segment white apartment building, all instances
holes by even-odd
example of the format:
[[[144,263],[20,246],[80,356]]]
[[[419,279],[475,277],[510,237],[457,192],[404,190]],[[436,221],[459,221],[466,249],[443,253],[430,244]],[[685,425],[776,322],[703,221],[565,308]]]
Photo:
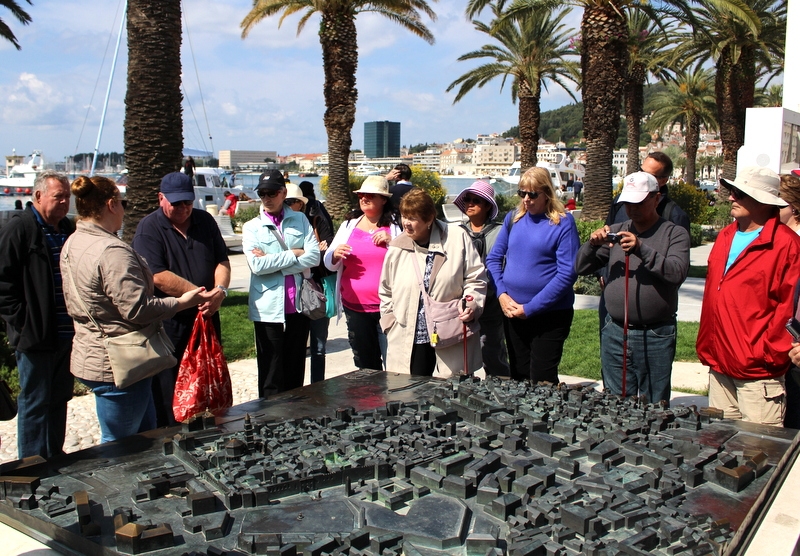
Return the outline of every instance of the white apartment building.
[[[627,147],[622,149],[614,150],[612,163],[614,171],[614,175],[625,176],[627,173]]]
[[[472,157],[472,161],[478,174],[505,174],[516,159],[517,153],[517,146],[507,144],[499,145],[492,145],[480,144],[475,146]]]
[[[277,160],[278,156],[277,151],[256,151],[234,150],[219,150],[219,165],[223,168],[233,169],[238,168],[242,169],[249,168],[258,168],[267,166],[266,159]]]
[[[420,166],[422,169],[439,173],[441,157],[441,151],[437,149],[429,149],[424,152],[413,154],[413,165]]]

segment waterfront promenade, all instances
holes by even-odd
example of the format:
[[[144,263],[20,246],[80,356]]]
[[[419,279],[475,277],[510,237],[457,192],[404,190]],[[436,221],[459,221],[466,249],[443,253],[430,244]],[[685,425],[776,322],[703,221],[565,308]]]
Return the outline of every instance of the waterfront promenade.
[[[100,435],[93,395],[75,397],[70,401],[68,409],[68,428],[64,450],[69,453],[99,444]],[[701,391],[706,389],[708,382],[707,368],[697,363],[676,362],[673,367],[673,404],[706,406],[707,397],[683,393],[676,390],[681,388]],[[332,318],[329,333],[326,362],[326,377],[331,378],[355,370],[347,337],[347,331],[344,318],[338,323]],[[255,358],[228,363],[232,380],[234,405],[257,398],[257,370]],[[678,321],[699,321],[704,283],[703,279],[688,279],[680,291]],[[16,419],[0,423],[0,463],[17,459]],[[232,273],[231,290],[248,292],[250,275],[244,255],[234,253],[231,257]],[[575,304],[575,309],[596,309],[599,301],[598,297],[578,295]],[[706,245],[692,250],[692,265],[705,265],[711,245]],[[561,375],[560,379],[567,383],[588,383],[602,389],[602,385],[591,379]],[[305,384],[310,384],[310,360],[307,356]],[[476,375],[484,377],[482,369]]]

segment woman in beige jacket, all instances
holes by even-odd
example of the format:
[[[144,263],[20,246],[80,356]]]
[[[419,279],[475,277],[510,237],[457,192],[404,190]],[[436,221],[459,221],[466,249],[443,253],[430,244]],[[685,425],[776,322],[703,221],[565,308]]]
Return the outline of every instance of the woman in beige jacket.
[[[108,442],[154,428],[156,424],[150,377],[123,389],[115,386],[109,359],[103,341],[103,334],[113,337],[144,328],[149,324],[169,318],[177,312],[197,305],[203,300],[200,295],[204,288],[192,290],[179,297],[158,298],[154,296],[153,276],[145,261],[139,257],[129,245],[121,241],[116,235],[122,225],[125,204],[115,183],[109,178],[80,176],[72,183],[71,188],[79,218],[76,229],[62,248],[60,263],[67,311],[73,319],[75,330],[71,358],[71,373],[95,393],[96,408],[101,430],[101,442]],[[102,330],[98,329],[87,316],[87,309]]]
[[[445,348],[432,346],[431,333],[426,324],[419,282],[414,267],[416,263],[427,291],[433,300],[443,302],[460,299],[466,301],[459,318],[466,323],[477,319],[482,312],[487,286],[485,268],[468,235],[461,229],[435,220],[435,206],[430,196],[422,189],[415,189],[403,196],[400,206],[403,233],[391,242],[384,262],[379,289],[382,328],[386,331],[388,342],[387,371],[431,376],[438,365],[438,372],[442,377],[474,371],[482,367],[479,334],[475,334],[467,340],[467,364],[465,369],[464,343],[458,343]]]

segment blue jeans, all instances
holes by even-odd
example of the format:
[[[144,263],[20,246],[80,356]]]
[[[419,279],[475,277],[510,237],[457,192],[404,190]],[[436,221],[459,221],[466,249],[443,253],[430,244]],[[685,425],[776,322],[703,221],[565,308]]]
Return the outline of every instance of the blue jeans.
[[[674,318],[661,324],[644,330],[628,328],[627,357],[626,396],[644,395],[650,403],[670,400],[672,363],[674,359],[676,347],[676,322]],[[607,316],[601,335],[601,360],[603,371],[604,389],[610,393],[620,395],[622,390],[623,327]]]
[[[17,438],[19,459],[37,455],[49,459],[63,454],[63,447],[66,430],[67,414],[67,403],[72,397],[74,379],[70,371],[71,340],[58,339],[54,350],[49,352],[16,353],[17,367],[19,375],[20,393],[17,401],[18,407],[18,429]]]
[[[348,338],[353,354],[354,363],[357,368],[380,370],[384,369],[383,363],[386,359],[387,339],[380,327],[380,312],[357,312],[343,307],[346,318],[348,331]]]
[[[325,317],[315,320],[310,320],[310,382],[314,383],[325,379],[325,365],[326,347],[330,318]]]
[[[156,427],[156,413],[151,388],[152,378],[148,378],[135,383],[124,390],[119,389],[112,383],[101,382],[79,379],[84,384],[91,389],[95,397],[97,415],[101,430],[101,443],[118,440]]]

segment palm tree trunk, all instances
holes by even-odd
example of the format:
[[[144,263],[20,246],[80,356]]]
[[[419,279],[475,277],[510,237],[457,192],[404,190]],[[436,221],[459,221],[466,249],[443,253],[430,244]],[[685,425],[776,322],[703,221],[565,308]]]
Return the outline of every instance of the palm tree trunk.
[[[180,58],[181,36],[181,4],[179,0],[128,0],[127,18],[128,62],[124,144],[128,179],[127,194],[128,206],[125,214],[123,240],[130,242],[141,219],[158,207],[158,193],[162,176],[180,169],[183,146],[182,124],[181,63]]]
[[[643,64],[634,64],[627,77],[625,88],[625,111],[627,127],[627,174],[638,172],[640,165],[639,144],[641,132],[641,124],[643,112],[643,91],[646,74]]]
[[[529,168],[536,166],[538,159],[537,155],[539,138],[540,108],[540,98],[541,86],[538,81],[533,91],[526,80],[520,80],[518,94],[519,114],[518,118],[521,149],[520,158],[522,174]]]
[[[696,158],[699,145],[700,125],[700,121],[696,114],[692,114],[688,116],[687,127],[687,131],[685,140],[686,160],[686,184],[694,185],[696,181]]]
[[[591,220],[604,219],[607,215],[612,196],[613,152],[619,128],[620,110],[628,60],[626,15],[608,3],[585,7],[581,25],[582,37],[582,91],[584,106],[583,122],[587,148],[587,165],[584,183],[584,204],[582,218]]]
[[[326,206],[334,219],[342,219],[352,205],[352,196],[349,184],[349,159],[352,140],[351,133],[355,120],[357,93],[356,84],[356,72],[358,60],[356,27],[353,15],[346,8],[339,11],[323,12],[319,35],[322,48],[325,80],[324,87],[324,95],[326,107],[324,122],[328,137],[329,179]]]
[[[726,46],[717,62],[715,93],[716,93],[720,136],[723,147],[723,178],[733,180],[736,175],[738,150],[744,143],[744,134],[746,107],[753,107],[755,90],[755,60],[752,48],[744,47],[736,64],[732,62],[731,53]]]

